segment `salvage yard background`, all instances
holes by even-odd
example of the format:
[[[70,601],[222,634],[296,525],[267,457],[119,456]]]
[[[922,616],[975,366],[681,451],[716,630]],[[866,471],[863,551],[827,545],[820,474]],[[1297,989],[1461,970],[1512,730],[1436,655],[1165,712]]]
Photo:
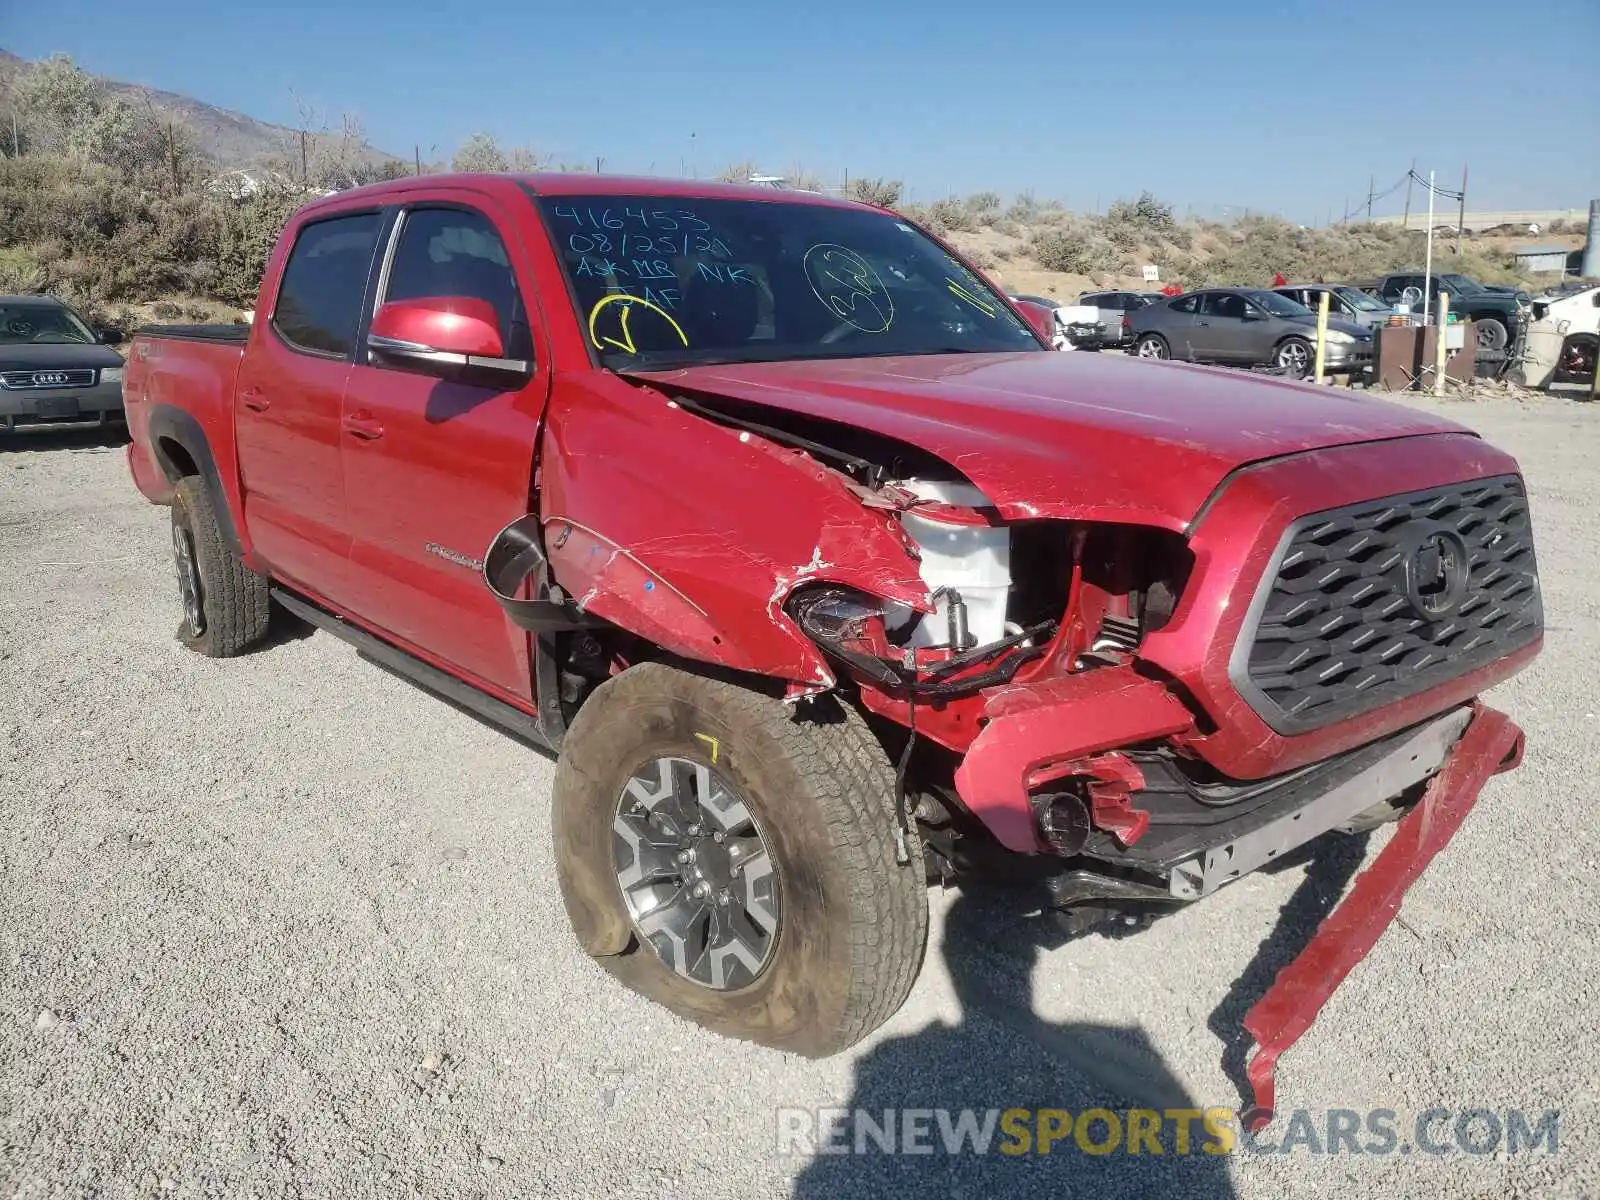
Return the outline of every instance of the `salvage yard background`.
[[[446,161],[402,160],[368,145],[359,120],[300,104],[297,128],[272,126],[183,97],[99,80],[62,56],[34,65],[0,50],[0,292],[50,292],[74,304],[96,323],[127,329],[148,321],[234,321],[252,307],[266,257],[290,212],[315,194],[406,174],[415,170],[594,169],[595,163],[556,163],[528,147],[499,147],[482,134],[471,137]],[[1246,208],[1222,220],[1182,213],[1150,194],[1109,201],[1103,213],[1072,213],[1055,201],[1024,195],[1005,202],[994,193],[942,198],[914,198],[896,181],[858,175],[826,181],[795,165],[785,170],[790,183],[899,208],[943,235],[1010,291],[1049,295],[1070,302],[1087,289],[1147,287],[1141,269],[1147,264],[1186,288],[1230,284],[1268,285],[1274,276],[1347,280],[1420,267],[1424,256],[1423,216],[1413,211],[1409,230],[1380,217],[1309,228]],[[1514,251],[1533,235],[1503,225],[1436,241],[1436,270],[1464,273],[1482,282],[1540,286],[1518,272]],[[1582,244],[1583,223],[1570,219],[1546,223],[1536,238],[1541,244],[1572,249]],[[721,172],[725,179],[748,180],[761,164],[739,162]]]
[[[676,1196],[1089,1195],[1506,1197],[1600,1193],[1592,882],[1599,862],[1600,568],[1592,551],[1600,477],[1588,408],[1542,398],[1439,405],[1520,456],[1529,480],[1550,627],[1546,653],[1491,698],[1528,729],[1526,766],[1492,782],[1464,828],[1409,894],[1398,921],[1279,1068],[1283,1108],[1395,1108],[1401,1132],[1427,1107],[1561,1110],[1557,1154],[1215,1159],[1088,1158],[1063,1145],[1048,1158],[795,1159],[776,1156],[775,1106],[1082,1107],[1118,1102],[1108,1064],[1166,1080],[1165,1104],[1237,1107],[1238,1020],[1360,865],[1358,846],[1325,842],[1317,861],[1251,877],[1132,938],[1049,944],[1003,902],[936,892],[927,966],[906,1008],[862,1047],[819,1063],[718,1039],[624,993],[576,949],[559,902],[548,839],[549,760],[366,663],[330,636],[291,637],[240,661],[209,661],[180,648],[165,510],[145,505],[129,483],[121,446],[83,434],[31,430],[0,442],[0,1137],[0,1181],[20,1196]]]

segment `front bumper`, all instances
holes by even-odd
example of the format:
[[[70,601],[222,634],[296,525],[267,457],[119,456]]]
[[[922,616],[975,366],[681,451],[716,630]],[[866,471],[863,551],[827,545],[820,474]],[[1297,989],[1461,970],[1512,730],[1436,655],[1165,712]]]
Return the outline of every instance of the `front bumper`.
[[[1254,1131],[1271,1122],[1275,1105],[1275,1067],[1280,1056],[1302,1036],[1351,969],[1368,954],[1397,914],[1404,894],[1455,833],[1476,802],[1482,787],[1493,775],[1514,769],[1521,762],[1524,732],[1504,714],[1475,703],[1471,723],[1418,803],[1400,822],[1393,837],[1369,867],[1359,875],[1345,900],[1326,918],[1300,955],[1280,971],[1272,986],[1246,1014],[1243,1024],[1258,1046],[1246,1069],[1256,1105],[1244,1118]]]
[[[1066,778],[1081,781],[1092,828],[1077,857],[1063,858],[1052,905],[1061,909],[1102,901],[1186,903],[1205,896],[1384,802],[1423,791],[1388,844],[1340,905],[1244,1019],[1259,1048],[1247,1070],[1256,1103],[1247,1119],[1258,1129],[1272,1119],[1276,1060],[1303,1035],[1345,975],[1368,953],[1397,912],[1404,893],[1460,826],[1488,777],[1517,767],[1522,755],[1523,732],[1504,715],[1472,700],[1324,765],[1290,773],[1261,797],[1194,816],[1162,804],[1128,748],[1180,737],[1193,719],[1164,686],[1116,667],[1042,684],[997,690],[986,709],[989,722],[968,750],[954,780],[962,802],[1007,849],[1043,857],[1048,852],[1034,800]]]
[[[120,416],[124,410],[122,385],[120,381],[79,388],[56,388],[0,389],[0,425],[9,428],[19,424],[65,421],[104,420],[111,416]]]
[[[1330,343],[1325,347],[1324,364],[1325,371],[1337,374],[1366,372],[1372,368],[1374,360],[1372,344],[1368,343],[1344,344]]]

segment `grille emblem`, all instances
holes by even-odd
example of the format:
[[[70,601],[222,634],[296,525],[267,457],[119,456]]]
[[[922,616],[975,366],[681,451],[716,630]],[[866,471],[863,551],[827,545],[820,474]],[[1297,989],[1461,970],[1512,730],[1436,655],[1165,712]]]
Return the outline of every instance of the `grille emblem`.
[[[1436,529],[1424,534],[1405,561],[1406,595],[1412,609],[1424,619],[1434,622],[1444,621],[1457,612],[1466,598],[1470,574],[1470,567],[1467,548],[1462,538],[1451,530]]]
[[[64,385],[69,381],[69,376],[62,372],[36,372],[33,376],[33,383],[37,386]]]

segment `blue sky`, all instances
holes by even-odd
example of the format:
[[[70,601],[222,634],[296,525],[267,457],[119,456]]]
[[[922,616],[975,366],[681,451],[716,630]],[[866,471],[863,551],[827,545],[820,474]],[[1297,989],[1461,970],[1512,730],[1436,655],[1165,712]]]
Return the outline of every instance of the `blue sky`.
[[[846,171],[904,179],[916,201],[984,189],[1055,197],[1084,210],[1148,188],[1183,212],[1250,205],[1312,224],[1364,199],[1371,175],[1380,191],[1401,178],[1413,159],[1453,188],[1470,162],[1469,208],[1581,207],[1600,194],[1600,100],[1594,66],[1600,15],[1596,0],[1454,0],[1450,3],[1113,0],[1034,0],[1025,4],[800,0],[786,2],[465,0],[453,18],[441,0],[299,0],[246,4],[0,0],[0,46],[31,59],[61,50],[94,72],[177,91],[272,122],[294,123],[294,90],[331,114],[356,113],[376,146],[408,156],[414,143],[440,159],[475,129],[573,162],[603,156],[606,170],[710,174],[744,159],[776,172],[801,165],[834,180]],[[1404,189],[1376,207],[1398,212]]]

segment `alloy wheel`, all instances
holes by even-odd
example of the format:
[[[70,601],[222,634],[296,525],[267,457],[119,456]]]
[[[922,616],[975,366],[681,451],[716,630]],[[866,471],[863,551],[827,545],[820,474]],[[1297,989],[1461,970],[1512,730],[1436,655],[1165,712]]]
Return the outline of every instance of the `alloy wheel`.
[[[658,757],[643,764],[627,779],[618,798],[613,825],[613,859],[617,883],[637,933],[669,968],[686,979],[715,990],[734,990],[752,984],[772,958],[779,930],[780,904],[776,870],[764,836],[739,793],[720,773],[706,764],[679,757]]]
[[[198,638],[203,635],[205,626],[202,599],[201,582],[192,537],[187,529],[175,524],[172,531],[175,571],[182,601],[184,631],[190,638]]]

